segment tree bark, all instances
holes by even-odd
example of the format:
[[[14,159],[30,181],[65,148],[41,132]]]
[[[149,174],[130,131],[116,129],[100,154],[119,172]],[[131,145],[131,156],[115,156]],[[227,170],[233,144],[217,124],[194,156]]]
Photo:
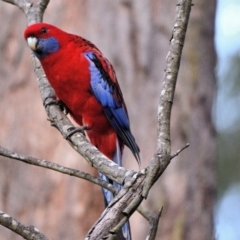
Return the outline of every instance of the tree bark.
[[[211,110],[215,84],[214,70],[215,64],[215,52],[213,44],[214,28],[215,1],[202,0],[193,7],[184,50],[172,117],[172,152],[182,147],[186,142],[190,142],[190,148],[179,157],[173,160],[167,171],[151,191],[146,206],[155,212],[162,206],[164,207],[157,239],[213,239],[213,223],[212,214],[215,196],[215,142],[211,116]],[[153,0],[149,1],[128,0],[114,1],[80,0],[70,4],[65,1],[50,2],[44,20],[61,28],[89,39],[97,45],[113,64],[127,104],[133,132],[141,149],[142,167],[146,166],[156,149],[157,106],[165,62],[174,18],[175,2]],[[3,114],[0,119],[1,132],[0,145],[30,155],[50,160],[74,168],[93,173],[94,171],[81,157],[72,150],[56,130],[51,128],[42,105],[30,62],[30,52],[23,39],[22,33],[26,26],[23,14],[13,6],[0,1],[0,14],[5,21],[0,27],[1,32],[0,43],[1,54],[0,77],[0,110]],[[103,207],[100,187],[84,181],[23,164],[0,158],[0,189],[2,193],[0,200],[0,208],[27,224],[33,224],[51,239],[82,239],[90,227],[100,214]],[[144,239],[148,230],[148,223],[140,216],[136,213],[131,219],[133,239]],[[139,170],[129,150],[126,149],[124,159],[128,159],[124,166]],[[1,239],[22,239],[0,226]]]
[[[161,202],[164,207],[163,216],[158,237],[162,239],[214,239],[213,214],[216,193],[215,140],[215,131],[213,126],[211,113],[212,109],[213,100],[215,93],[215,78],[214,71],[216,63],[216,58],[214,44],[214,25],[216,2],[200,1],[202,2],[196,2],[192,9],[179,75],[173,107],[171,137],[173,145],[172,150],[180,148],[184,142],[189,142],[191,146],[176,159],[174,159],[161,180],[159,186],[161,191],[157,190],[158,197],[153,189],[153,201],[157,199]]]

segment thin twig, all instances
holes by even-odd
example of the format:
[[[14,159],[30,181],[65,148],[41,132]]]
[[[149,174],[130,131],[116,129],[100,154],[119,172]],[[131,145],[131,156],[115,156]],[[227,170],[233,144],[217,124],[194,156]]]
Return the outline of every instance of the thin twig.
[[[190,145],[188,142],[185,146],[178,150],[175,154],[171,155],[170,159],[172,159],[177,156],[184,150],[190,146]]]
[[[116,189],[113,185],[91,175],[82,171],[66,167],[63,166],[55,163],[29,156],[11,151],[0,146],[0,155],[29,164],[59,172],[65,174],[87,180],[100,186],[107,189],[115,194],[118,193]]]

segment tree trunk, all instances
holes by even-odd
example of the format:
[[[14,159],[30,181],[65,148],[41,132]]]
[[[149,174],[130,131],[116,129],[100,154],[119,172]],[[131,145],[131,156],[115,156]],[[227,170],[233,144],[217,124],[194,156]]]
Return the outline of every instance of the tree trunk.
[[[172,117],[172,152],[176,151],[189,141],[190,147],[174,160],[152,190],[145,206],[155,212],[163,206],[164,208],[157,239],[166,240],[170,239],[199,240],[213,239],[213,222],[212,215],[215,197],[215,143],[211,112],[215,84],[214,69],[215,65],[214,30],[215,1],[202,0],[193,6],[176,92]],[[123,0],[115,1],[75,0],[70,3],[66,1],[53,1],[49,3],[44,20],[65,30],[83,36],[96,44],[113,64],[128,108],[133,133],[141,149],[142,168],[146,166],[156,149],[157,106],[161,89],[161,82],[165,65],[165,60],[174,20],[175,2],[166,0],[156,1]],[[30,61],[30,51],[21,35],[26,26],[24,16],[16,7],[0,1],[0,14],[5,23],[0,26],[1,33],[0,40],[0,109],[1,113],[0,124],[0,145],[19,152],[56,162],[63,165],[96,174],[95,170],[70,148],[67,143],[49,123],[42,105]],[[16,162],[12,160],[0,158],[0,209],[26,224],[35,226],[51,239],[82,239],[90,227],[100,214],[103,206],[100,187],[79,179]],[[145,239],[148,229],[148,224],[139,214],[135,214],[131,219],[133,239]],[[129,150],[125,149],[124,163],[127,168],[139,169]],[[1,240],[10,239],[15,240],[21,238],[0,226]]]

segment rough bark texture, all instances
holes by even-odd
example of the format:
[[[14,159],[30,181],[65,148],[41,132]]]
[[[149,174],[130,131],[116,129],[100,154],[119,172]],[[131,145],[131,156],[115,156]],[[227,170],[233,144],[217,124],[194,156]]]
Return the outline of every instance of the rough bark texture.
[[[215,158],[214,131],[211,118],[211,109],[215,83],[214,73],[215,53],[213,44],[215,1],[196,1],[191,14],[190,23],[187,35],[172,116],[172,151],[182,147],[186,142],[190,142],[190,148],[173,161],[163,176],[153,189],[146,204],[153,211],[157,211],[162,205],[164,208],[157,239],[165,240],[176,239],[196,240],[211,239],[213,234],[212,215],[215,193]],[[51,1],[45,15],[44,21],[54,24],[66,30],[88,38],[97,45],[114,65],[128,108],[134,134],[141,148],[142,166],[143,168],[156,150],[156,137],[157,107],[165,62],[174,16],[175,2],[166,0],[156,1],[123,0],[115,1],[75,0],[70,3],[66,1]],[[54,161],[69,167],[94,172],[92,168],[72,150],[56,130],[49,125],[42,105],[30,62],[30,52],[23,39],[22,33],[26,25],[24,16],[17,8],[6,3],[0,2],[0,15],[5,23],[1,24],[0,49],[0,113],[0,145],[20,152]],[[0,209],[28,225],[33,224],[51,239],[82,239],[93,222],[99,215],[103,206],[100,188],[88,182],[6,159],[0,158]],[[133,239],[143,239],[148,229],[146,221],[136,213],[132,219]],[[1,239],[22,239],[0,226]],[[125,166],[137,169],[134,158],[127,149],[124,157],[129,160]]]

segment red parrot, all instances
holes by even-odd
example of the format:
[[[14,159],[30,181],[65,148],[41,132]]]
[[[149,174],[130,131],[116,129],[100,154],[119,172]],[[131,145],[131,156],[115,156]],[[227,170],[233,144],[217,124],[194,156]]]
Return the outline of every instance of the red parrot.
[[[67,33],[52,25],[44,23],[38,23],[30,26],[24,31],[24,36],[29,46],[35,55],[40,61],[42,66],[49,81],[56,93],[57,98],[65,104],[70,114],[77,123],[81,126],[86,126],[86,133],[92,144],[96,146],[101,152],[116,163],[122,166],[122,156],[124,145],[130,148],[138,163],[140,163],[139,149],[131,132],[127,109],[113,67],[96,46],[89,41],[79,36]],[[131,239],[130,230],[124,231],[129,227],[128,223],[123,226],[122,231],[126,239]],[[113,197],[109,191],[104,190],[105,200],[108,204]],[[109,181],[107,177],[100,173],[102,179]],[[119,189],[121,185],[115,184]]]

